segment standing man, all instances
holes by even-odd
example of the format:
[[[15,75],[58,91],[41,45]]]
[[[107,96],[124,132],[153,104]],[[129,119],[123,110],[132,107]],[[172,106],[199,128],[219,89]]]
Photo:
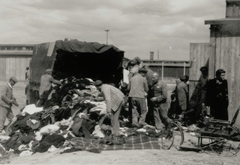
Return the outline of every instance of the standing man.
[[[202,108],[205,107],[206,97],[207,88],[208,74],[208,68],[204,66],[200,68],[201,74],[202,72],[199,83],[197,85],[197,89],[198,93],[197,97],[196,118],[196,122],[200,121],[202,112]]]
[[[154,125],[154,121],[153,108],[152,102],[150,100],[153,96],[152,84],[153,84],[152,80],[153,74],[154,73],[149,67],[149,66],[144,65],[143,68],[145,68],[147,70],[146,79],[148,84],[149,92],[148,90],[147,100],[147,104],[148,112],[146,118],[146,123],[151,124],[149,125]]]
[[[29,103],[30,97],[30,84],[29,86],[30,78],[30,72],[29,67],[26,68],[25,79],[27,82],[26,81],[27,84],[25,88],[26,101],[26,105],[30,104]]]
[[[4,133],[3,130],[4,130],[4,126],[6,118],[9,120],[8,126],[10,123],[11,125],[12,120],[14,116],[11,108],[13,104],[14,105],[18,106],[18,102],[17,104],[16,100],[13,95],[13,86],[17,83],[17,79],[15,77],[11,77],[9,80],[8,84],[4,86],[2,90],[1,91],[0,108],[0,133]]]
[[[143,68],[140,68],[138,72],[140,73],[131,78],[129,84],[128,89],[130,90],[129,95],[131,101],[132,109],[132,126],[135,127],[141,127],[145,125],[146,125],[145,121],[148,110],[147,111],[146,99],[145,101],[149,88],[148,90],[148,86],[147,81],[145,77],[147,72],[147,70]]]
[[[28,82],[30,78],[30,74],[29,67],[26,68],[25,76],[25,80],[28,80]]]
[[[113,135],[118,136],[120,135],[119,130],[120,127],[119,122],[119,117],[122,107],[124,103],[124,95],[120,90],[115,87],[111,85],[105,84],[103,84],[101,80],[97,80],[95,83],[95,85],[97,88],[102,94],[106,102],[106,106],[108,115],[111,117],[112,133]]]
[[[188,107],[188,85],[186,83],[188,80],[188,76],[184,75],[180,77],[181,82],[177,85],[177,93],[176,91],[178,105],[178,109],[176,113],[178,114],[182,114],[182,117],[184,117],[184,113],[185,113]]]
[[[129,66],[128,68],[129,72],[128,77],[128,81],[130,84],[130,80],[133,76],[137,75],[139,70],[141,61],[140,58],[135,57],[133,60],[129,61]],[[131,125],[132,121],[132,107],[133,109],[132,104],[131,97],[128,98],[129,106],[128,110],[129,116],[129,122]]]
[[[51,74],[52,74],[52,69],[47,69],[44,75],[41,76],[40,84],[39,93],[40,100],[38,101],[37,105],[40,106],[45,102],[48,97],[48,95],[49,95],[52,83],[54,83],[60,85],[61,85],[61,82],[53,78]]]
[[[168,118],[167,113],[167,107],[168,109],[167,100],[167,84],[160,80],[159,74],[156,72],[154,72],[152,77],[153,83],[152,90],[153,88],[153,97],[150,99],[153,105],[153,109],[155,125],[156,129],[161,130],[163,129],[163,125],[164,123],[165,129],[169,128],[169,123],[172,121]],[[162,122],[161,120],[162,118]],[[163,120],[163,124],[162,123]]]
[[[225,71],[222,69],[218,69],[216,72],[216,78],[215,78],[211,80],[207,83],[206,104],[207,108],[209,109],[210,106],[210,114],[216,119],[224,120],[228,120],[228,107],[229,103],[228,96],[228,84],[226,79],[225,81]]]

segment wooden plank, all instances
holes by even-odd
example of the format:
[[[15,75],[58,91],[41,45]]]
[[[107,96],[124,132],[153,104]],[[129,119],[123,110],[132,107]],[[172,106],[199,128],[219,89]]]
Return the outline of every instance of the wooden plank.
[[[5,81],[6,79],[6,58],[4,57],[0,57],[0,79],[1,81]]]
[[[240,37],[236,37],[235,40],[235,44],[234,48],[235,52],[234,57],[234,63],[235,63],[234,67],[235,75],[234,73],[236,88],[234,90],[236,91],[236,95],[235,100],[234,110],[236,111],[237,109],[240,105],[240,77],[239,67],[240,63]],[[238,116],[238,118],[235,124],[239,127],[240,127],[240,116]]]
[[[191,43],[190,46],[190,55],[191,67],[189,71],[189,77],[190,81],[189,88],[189,95],[190,99],[193,97],[196,86],[201,76],[200,68],[207,65],[209,59],[210,47],[211,49],[210,44],[206,43]]]
[[[232,67],[234,67],[233,57],[234,55],[233,50],[231,50],[232,46],[235,44],[234,39],[233,37],[227,37],[223,39],[226,41],[225,46],[226,44],[225,51],[225,63],[226,73],[227,76],[226,76],[228,83],[228,89],[229,103],[228,112],[229,116],[229,120],[231,120],[235,112],[234,108],[235,98],[236,93],[235,93],[233,89],[235,88],[234,79],[234,70],[233,72]]]

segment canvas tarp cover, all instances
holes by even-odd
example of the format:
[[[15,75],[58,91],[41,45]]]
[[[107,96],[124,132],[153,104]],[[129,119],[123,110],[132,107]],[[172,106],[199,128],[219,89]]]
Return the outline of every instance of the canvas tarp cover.
[[[122,65],[122,60],[125,53],[112,45],[107,45],[101,44],[94,42],[83,42],[75,40],[67,41],[57,40],[59,41],[39,44],[34,46],[32,59],[30,66],[31,71],[30,72],[30,88],[33,90],[38,90],[40,84],[40,80],[41,76],[45,73],[46,69],[50,68],[53,69],[68,70],[68,74],[69,73],[76,70],[73,66],[82,66],[86,67],[82,70],[88,71],[89,78],[92,78],[90,72],[94,73],[102,68],[105,68],[105,73],[108,67],[109,68],[106,74],[102,73],[108,76],[111,74],[115,74],[116,70],[120,69]],[[73,62],[77,63],[75,62],[79,59],[81,63],[72,65]],[[61,62],[59,59],[61,55],[65,58]],[[71,61],[71,58],[76,58],[76,60],[75,59]],[[77,59],[75,56],[79,56]]]
[[[74,53],[93,53],[100,54],[108,51],[117,52],[122,52],[122,53],[124,52],[120,50],[114,46],[110,45],[106,45],[95,42],[83,42],[75,40],[69,41],[65,41],[60,40],[56,41],[56,46],[55,46],[57,50],[61,49],[61,50]]]

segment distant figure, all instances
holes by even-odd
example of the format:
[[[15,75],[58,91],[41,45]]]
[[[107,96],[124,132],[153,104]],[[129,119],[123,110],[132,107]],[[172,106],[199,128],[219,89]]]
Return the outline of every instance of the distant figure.
[[[160,81],[159,74],[156,72],[154,72],[152,78],[153,82],[152,86],[154,95],[153,96],[150,100],[152,102],[154,110],[153,109],[155,125],[156,129],[161,130],[163,130],[163,123],[164,125],[166,130],[167,128],[168,130],[171,119],[168,118],[167,113],[167,107],[168,109],[167,100],[167,85],[161,79]]]
[[[29,84],[30,78],[30,71],[28,66],[26,69],[25,78],[26,82],[27,80],[25,89],[26,101],[26,105],[30,104],[29,103],[30,97],[30,88]]]
[[[38,101],[37,106],[41,106],[46,100],[51,91],[50,88],[51,90],[52,83],[56,84],[61,85],[61,82],[59,80],[55,80],[52,76],[51,73],[52,75],[52,69],[47,69],[44,75],[41,76],[40,84],[39,93],[40,100]]]
[[[25,80],[28,80],[29,82],[30,76],[30,71],[28,66],[26,69],[25,76]]]
[[[207,85],[206,100],[206,105],[209,109],[210,106],[210,113],[215,119],[228,120],[228,107],[229,103],[228,94],[228,83],[226,79],[225,81],[225,71],[222,69],[218,69],[216,72],[216,78],[213,79],[208,81]]]
[[[131,101],[132,111],[132,126],[135,127],[141,127],[147,124],[145,123],[147,112],[148,112],[146,102],[146,98],[149,88],[148,90],[148,86],[147,81],[145,75],[146,77],[147,70],[143,68],[140,68],[138,72],[140,73],[136,75],[131,78],[129,84],[128,89],[130,90],[129,95]]]
[[[119,116],[122,109],[122,107],[124,103],[124,94],[117,88],[111,85],[105,84],[103,84],[101,80],[97,80],[95,83],[95,85],[99,91],[100,91],[104,98],[106,102],[106,106],[108,115],[111,117],[112,133],[115,136],[119,136],[120,134]]]
[[[3,129],[4,131],[4,126],[6,118],[9,120],[8,126],[10,123],[11,125],[12,120],[14,116],[11,108],[12,106],[13,105],[18,106],[18,104],[16,100],[13,95],[13,86],[17,83],[17,79],[15,77],[11,77],[9,80],[8,84],[7,84],[3,87],[1,91],[0,108],[0,133],[4,134]]]

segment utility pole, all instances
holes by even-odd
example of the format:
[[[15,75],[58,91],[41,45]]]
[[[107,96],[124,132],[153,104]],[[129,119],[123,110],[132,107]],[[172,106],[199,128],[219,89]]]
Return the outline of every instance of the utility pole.
[[[105,29],[106,33],[106,45],[108,45],[108,33],[110,30],[109,29]]]

